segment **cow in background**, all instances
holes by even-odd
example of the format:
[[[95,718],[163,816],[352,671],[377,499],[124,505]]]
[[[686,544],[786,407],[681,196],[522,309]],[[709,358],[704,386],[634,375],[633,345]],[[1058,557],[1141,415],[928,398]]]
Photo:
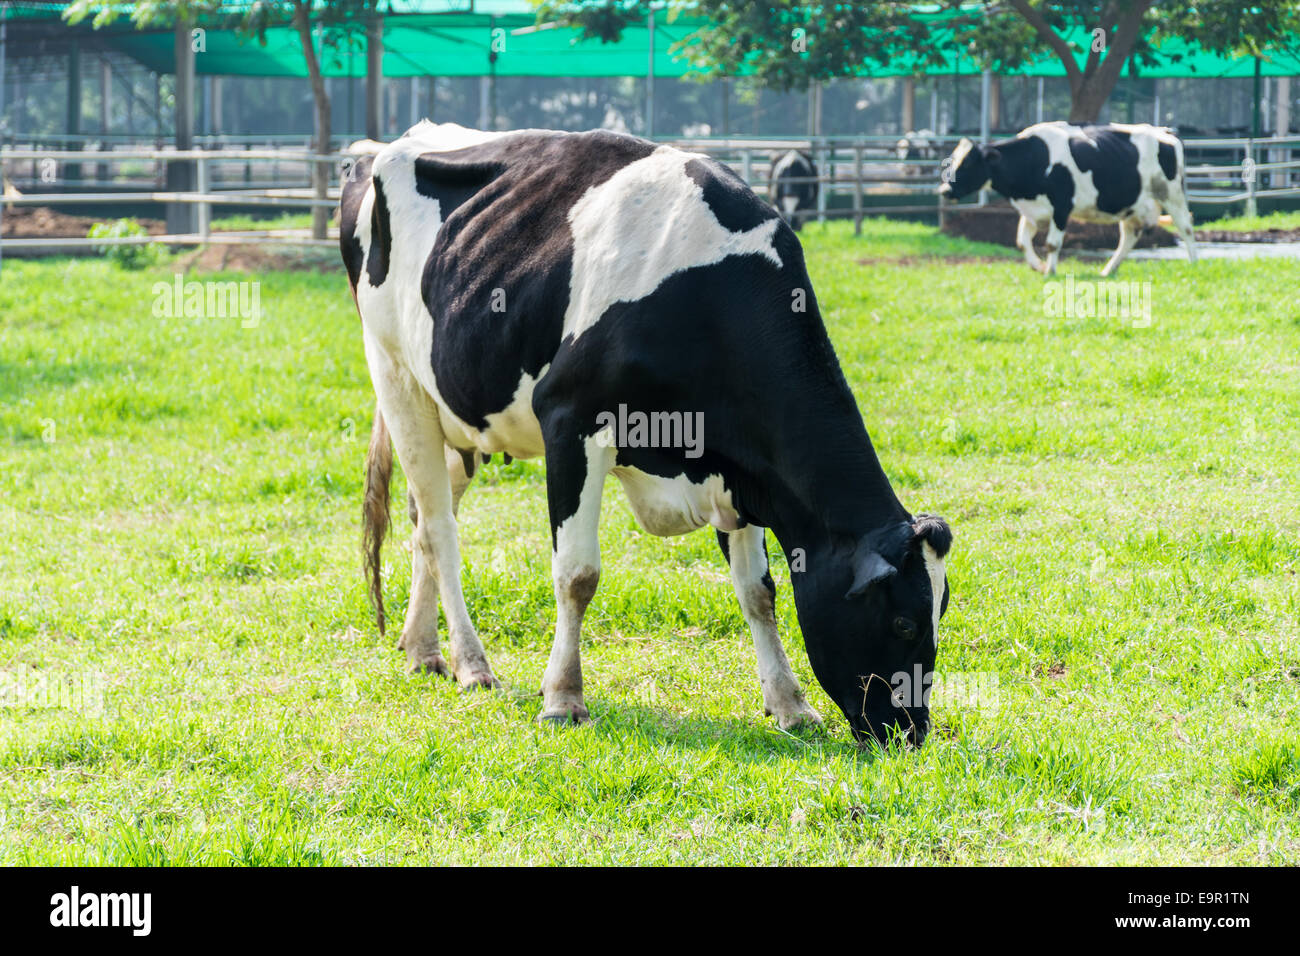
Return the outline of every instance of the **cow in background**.
[[[946,164],[939,193],[955,199],[990,187],[1009,199],[1021,216],[1016,241],[1031,268],[1049,274],[1054,273],[1068,220],[1072,217],[1085,221],[1120,224],[1120,244],[1101,272],[1102,277],[1112,275],[1137,242],[1143,229],[1157,225],[1162,209],[1169,214],[1186,247],[1189,261],[1196,262],[1196,244],[1185,192],[1183,144],[1170,130],[1147,125],[1081,125],[1055,121],[1031,126],[1012,139],[978,146],[963,138]],[[1047,225],[1047,261],[1040,260],[1033,247],[1034,236],[1043,225]]]
[[[769,198],[784,220],[797,232],[801,227],[802,222],[808,212],[816,209],[819,194],[818,171],[812,156],[805,152],[797,150],[790,150],[778,158],[771,167],[769,183]]]

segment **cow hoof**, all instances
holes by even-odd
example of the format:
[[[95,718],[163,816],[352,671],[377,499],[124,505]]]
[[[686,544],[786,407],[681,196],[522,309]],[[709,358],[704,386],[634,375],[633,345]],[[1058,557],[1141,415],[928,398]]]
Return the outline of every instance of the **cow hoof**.
[[[470,691],[495,689],[501,685],[489,669],[488,671],[473,673],[463,678],[457,678],[463,690]]]
[[[587,709],[581,704],[568,705],[552,710],[544,711],[539,717],[539,723],[545,726],[558,727],[577,725],[588,722],[590,718]]]
[[[766,715],[775,717],[779,729],[786,731],[799,727],[809,727],[821,725],[823,720],[820,714],[806,702],[800,702],[775,712],[770,709],[765,710]]]
[[[408,657],[408,672],[412,674],[434,674],[444,677],[452,676],[451,670],[446,661],[440,653],[436,652],[416,657]]]

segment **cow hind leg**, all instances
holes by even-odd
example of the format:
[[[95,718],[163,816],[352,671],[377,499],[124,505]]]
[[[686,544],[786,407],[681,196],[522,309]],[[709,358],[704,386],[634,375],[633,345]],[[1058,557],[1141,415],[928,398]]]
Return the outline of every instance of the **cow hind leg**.
[[[757,662],[757,668],[766,714],[774,717],[781,729],[786,730],[800,724],[821,722],[821,717],[807,702],[792,670],[777,631],[775,613],[775,586],[770,576],[764,528],[748,525],[733,532],[717,531],[719,544],[728,562],[735,592],[752,636]]]
[[[542,682],[543,709],[539,720],[556,724],[581,723],[589,718],[584,700],[580,652],[581,625],[585,611],[596,591],[600,572],[598,529],[604,480],[612,464],[613,449],[601,447],[592,436],[583,440],[573,431],[545,427],[547,491],[553,541],[552,570],[557,616],[554,640]]]
[[[1120,241],[1117,249],[1100,273],[1103,278],[1108,277],[1116,271],[1123,260],[1134,248],[1140,235],[1141,225],[1139,221],[1125,219],[1120,222]]]
[[[412,589],[405,622],[397,647],[407,653],[409,669],[414,673],[423,672],[451,676],[451,670],[440,652],[437,633],[439,583],[435,566],[426,560],[420,542],[419,511],[414,492],[408,488],[408,513],[414,529],[411,542],[412,564]],[[459,503],[480,460],[479,452],[473,452],[469,459],[453,448],[445,446],[444,457],[451,483],[453,516],[457,511]]]
[[[377,396],[408,482],[416,523],[412,540],[413,562],[412,598],[400,643],[413,669],[446,673],[448,662],[443,660],[437,639],[437,609],[439,596],[448,623],[449,668],[463,687],[495,686],[496,681],[469,616],[460,585],[460,559],[451,480],[436,404],[409,374],[375,349],[366,349]]]
[[[1169,214],[1175,227],[1184,243],[1189,262],[1193,263],[1197,262],[1197,250],[1194,232],[1192,215],[1180,186],[1176,184],[1171,184],[1169,195],[1163,203],[1164,208]]]
[[[1044,265],[1035,252],[1033,242],[1039,227],[1038,223],[1028,217],[1021,215],[1019,222],[1016,237],[1016,245],[1024,253],[1026,262],[1035,271],[1043,271]]]

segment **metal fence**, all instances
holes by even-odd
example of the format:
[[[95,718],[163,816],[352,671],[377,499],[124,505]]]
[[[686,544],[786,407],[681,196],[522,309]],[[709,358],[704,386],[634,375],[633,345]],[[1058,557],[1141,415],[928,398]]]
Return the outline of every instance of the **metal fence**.
[[[0,174],[20,192],[0,201],[0,230],[6,207],[132,204],[192,205],[197,207],[194,230],[162,235],[93,239],[82,237],[37,237],[0,239],[0,257],[6,250],[57,251],[157,242],[175,245],[232,244],[333,245],[334,239],[312,239],[308,230],[212,231],[212,207],[231,206],[282,213],[336,207],[341,179],[355,156],[341,152],[317,155],[297,138],[263,148],[237,148],[210,142],[212,148],[181,151],[151,146],[101,144],[101,149],[51,148],[37,141],[0,148]],[[875,215],[934,216],[942,223],[948,211],[995,209],[985,193],[959,203],[943,201],[936,193],[944,162],[960,138],[928,135],[914,140],[909,151],[899,137],[816,137],[769,139],[676,139],[663,142],[714,157],[735,169],[760,196],[767,196],[772,163],[789,149],[802,150],[815,158],[819,175],[798,181],[819,183],[817,208],[795,213],[804,219],[850,218],[859,233],[864,219]],[[1187,191],[1191,202],[1227,206],[1239,203],[1253,216],[1261,199],[1300,197],[1300,137],[1185,140]],[[173,164],[188,164],[194,170],[193,189],[166,189],[167,170]],[[318,198],[310,185],[312,164],[324,164],[330,176],[325,198]],[[93,178],[83,173],[93,167]]]

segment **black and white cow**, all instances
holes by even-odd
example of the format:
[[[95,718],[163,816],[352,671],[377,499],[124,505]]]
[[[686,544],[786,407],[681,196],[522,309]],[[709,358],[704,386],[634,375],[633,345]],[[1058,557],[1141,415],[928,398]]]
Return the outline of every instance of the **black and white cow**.
[[[910,130],[896,143],[895,152],[900,161],[934,160],[938,158],[938,141],[935,133],[927,128],[919,131]],[[924,167],[917,165],[904,165],[902,174],[909,177],[922,175],[926,171]]]
[[[768,195],[773,205],[792,228],[798,232],[805,216],[800,214],[816,208],[819,193],[818,172],[812,156],[799,150],[789,150],[773,163],[770,171]]]
[[[1153,126],[1112,124],[1096,126],[1054,122],[1032,125],[1013,138],[981,147],[963,138],[946,164],[939,193],[956,198],[990,187],[1008,198],[1021,216],[1016,241],[1030,267],[1048,274],[1054,273],[1068,219],[1120,224],[1120,244],[1100,274],[1110,276],[1135,245],[1143,229],[1156,225],[1162,210],[1167,211],[1185,244],[1190,262],[1196,260],[1195,240],[1184,188],[1183,144],[1170,130]],[[1048,225],[1046,262],[1040,261],[1033,248],[1033,237],[1044,224]]]
[[[895,704],[891,679],[934,664],[939,619],[949,600],[944,566],[952,535],[941,518],[907,513],[883,473],[825,331],[796,237],[736,174],[706,157],[608,131],[489,133],[424,122],[374,156],[361,158],[341,200],[341,250],[358,308],[378,407],[367,461],[367,552],[373,598],[382,607],[378,552],[387,525],[392,436],[414,501],[413,590],[400,643],[412,669],[454,674],[465,687],[497,683],[462,598],[455,506],[481,454],[545,458],[558,625],[542,684],[543,720],[565,722],[586,719],[578,641],[584,612],[596,591],[600,566],[597,531],[604,478],[617,475],[641,526],[661,536],[714,527],[754,642],[765,706],[783,728],[820,717],[805,701],[778,637],[763,529],[771,528],[791,563],[796,608],[814,673],[860,737],[900,730],[919,743],[929,718],[921,700]],[[649,442],[611,429],[615,414],[695,421],[703,428],[702,442]],[[437,632],[439,594],[449,626],[448,653],[444,660]]]

